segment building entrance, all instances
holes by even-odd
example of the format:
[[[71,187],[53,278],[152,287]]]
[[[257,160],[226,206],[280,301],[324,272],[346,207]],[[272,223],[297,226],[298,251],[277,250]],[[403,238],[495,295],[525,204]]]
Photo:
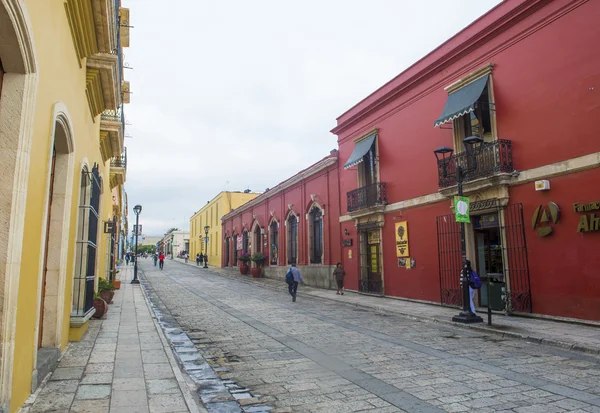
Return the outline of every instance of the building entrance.
[[[504,269],[503,248],[499,224],[499,218],[497,213],[482,215],[473,217],[473,225],[475,242],[476,260],[476,267],[480,276],[487,278],[503,279],[504,275]],[[479,292],[479,301],[480,305],[486,307],[489,305],[488,300],[488,283],[484,282]],[[496,288],[490,291],[489,299],[493,302],[501,301],[501,290]]]
[[[364,231],[360,232],[360,268],[359,291],[368,293],[383,294],[383,288],[380,253],[381,247],[378,227],[375,231]]]

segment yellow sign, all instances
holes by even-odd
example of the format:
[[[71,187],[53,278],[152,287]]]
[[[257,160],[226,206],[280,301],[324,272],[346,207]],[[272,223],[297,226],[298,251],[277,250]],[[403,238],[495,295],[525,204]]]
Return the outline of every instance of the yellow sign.
[[[380,240],[379,235],[379,231],[373,231],[368,233],[368,244],[379,244]]]
[[[373,273],[377,273],[379,272],[378,257],[377,255],[378,251],[377,246],[374,245],[370,247],[370,251],[371,271]]]
[[[407,221],[402,221],[395,224],[396,248],[397,253],[397,257],[407,257],[410,255],[409,252],[408,238]]]

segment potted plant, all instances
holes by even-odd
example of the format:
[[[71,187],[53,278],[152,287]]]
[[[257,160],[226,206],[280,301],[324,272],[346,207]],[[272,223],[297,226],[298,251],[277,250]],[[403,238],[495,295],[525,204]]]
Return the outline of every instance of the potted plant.
[[[267,258],[264,253],[260,252],[257,252],[251,256],[251,261],[255,263],[257,265],[251,269],[252,277],[256,278],[260,277],[262,269],[262,267]]]
[[[114,292],[115,288],[112,284],[112,283],[107,280],[103,278],[99,278],[98,283],[98,293],[100,297],[101,298],[107,303],[112,303],[112,299],[115,293]]]
[[[116,279],[112,281],[112,286],[113,284],[114,289],[120,289],[121,283],[121,281]],[[117,269],[115,275],[119,273],[119,269],[118,271]]]
[[[240,273],[244,275],[248,274],[248,261],[249,263],[251,257],[249,253],[245,251],[239,258],[238,256],[238,260],[241,263],[239,267],[240,269]]]
[[[98,319],[102,317],[108,310],[108,304],[100,297],[99,293],[95,293],[94,296],[94,300],[93,304],[96,311],[93,315],[93,317]]]

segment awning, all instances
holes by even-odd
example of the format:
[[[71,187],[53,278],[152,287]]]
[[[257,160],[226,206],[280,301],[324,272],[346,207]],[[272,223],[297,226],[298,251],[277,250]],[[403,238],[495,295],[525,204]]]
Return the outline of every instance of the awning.
[[[488,81],[489,75],[486,75],[453,92],[449,95],[441,115],[434,123],[434,127],[436,127],[466,114],[474,111],[475,107],[475,103],[480,97]]]
[[[368,137],[363,140],[359,141],[356,145],[350,157],[344,165],[344,169],[347,169],[356,165],[363,161],[363,157],[368,152],[372,145],[378,133],[374,133]]]

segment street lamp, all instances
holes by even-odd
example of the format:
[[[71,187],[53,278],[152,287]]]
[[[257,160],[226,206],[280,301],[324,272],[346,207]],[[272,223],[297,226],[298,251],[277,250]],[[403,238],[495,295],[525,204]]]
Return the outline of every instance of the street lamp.
[[[463,183],[467,175],[477,169],[477,160],[473,148],[474,144],[481,144],[484,140],[477,136],[470,136],[463,140],[466,151],[466,162],[462,162],[453,155],[453,149],[446,147],[440,147],[434,150],[435,155],[438,163],[438,167],[442,167],[442,177],[448,178],[448,166],[453,160],[455,163],[455,171],[454,175],[457,184],[459,197],[463,197]],[[461,278],[463,297],[463,310],[451,319],[454,321],[468,324],[472,323],[483,322],[482,318],[473,313],[470,308],[470,298],[468,280],[471,270],[471,265],[467,262],[466,251],[465,223],[460,222],[461,236],[461,245],[462,267]]]
[[[142,210],[142,206],[138,204],[133,209],[136,216],[136,225],[135,229],[136,241],[136,245],[134,267],[134,277],[132,281],[131,280],[131,284],[139,284],[138,274],[137,276],[138,270],[137,264],[138,244],[139,224],[139,216]]]
[[[204,229],[205,233],[205,237],[206,251],[204,262],[204,267],[202,268],[208,268],[207,262],[208,260],[208,247],[207,245],[209,240],[208,237],[208,232],[210,228],[209,226],[205,226]]]

